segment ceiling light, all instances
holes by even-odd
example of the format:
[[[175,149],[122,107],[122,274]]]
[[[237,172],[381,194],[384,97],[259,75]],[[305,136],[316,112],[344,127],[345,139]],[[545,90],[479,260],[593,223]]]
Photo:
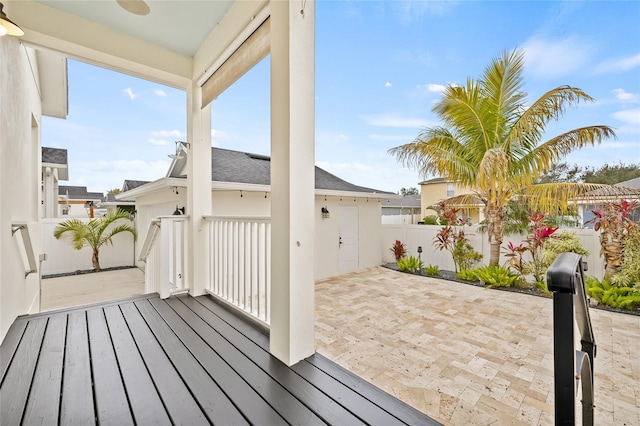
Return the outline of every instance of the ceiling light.
[[[117,0],[118,5],[119,5],[124,9],[129,12],[133,14],[141,16],[148,15],[150,11],[149,7],[144,0]]]
[[[0,1],[0,36],[8,35],[13,36],[23,36],[24,32],[19,26],[12,22],[2,10],[4,6]]]

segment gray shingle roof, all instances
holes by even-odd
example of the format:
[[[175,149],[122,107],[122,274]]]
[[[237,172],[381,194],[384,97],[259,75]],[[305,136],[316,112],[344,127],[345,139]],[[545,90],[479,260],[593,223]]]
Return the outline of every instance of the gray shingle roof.
[[[640,177],[638,177],[633,179],[617,183],[616,186],[622,186],[632,188],[639,188],[640,190]]]
[[[67,149],[52,148],[46,147],[42,147],[42,163],[62,164],[67,165],[68,163]]]
[[[122,191],[123,192],[133,189],[151,182],[147,181],[133,180],[125,180],[123,184]]]
[[[410,195],[397,199],[382,199],[381,202],[382,207],[416,207],[421,208],[421,195]]]
[[[212,181],[242,183],[262,185],[270,185],[270,156],[260,155],[212,147]],[[360,186],[349,183],[330,173],[316,166],[315,169],[315,189],[322,189],[340,191],[374,193],[391,193],[370,188]]]
[[[87,188],[84,186],[66,186],[60,185],[58,188],[58,194],[66,196],[68,195],[69,199],[84,200],[103,200],[104,196],[103,193],[97,192],[87,192]]]

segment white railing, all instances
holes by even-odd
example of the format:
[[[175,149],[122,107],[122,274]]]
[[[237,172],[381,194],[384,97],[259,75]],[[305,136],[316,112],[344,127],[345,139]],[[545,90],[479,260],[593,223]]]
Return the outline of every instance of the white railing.
[[[15,235],[19,231],[20,240],[22,249],[21,254],[25,268],[25,277],[32,273],[37,272],[37,267],[35,255],[33,248],[27,223],[17,222],[12,224],[12,235]]]
[[[145,293],[158,292],[161,298],[166,298],[174,294],[188,291],[187,282],[185,278],[185,251],[187,234],[185,226],[189,216],[163,216],[155,219],[151,222],[138,260],[146,262],[145,273]]]
[[[270,217],[228,217],[206,216],[203,218],[209,222],[209,239],[210,281],[206,291],[231,304],[266,324],[270,323],[270,294],[271,290],[270,273],[270,258],[271,228]]]

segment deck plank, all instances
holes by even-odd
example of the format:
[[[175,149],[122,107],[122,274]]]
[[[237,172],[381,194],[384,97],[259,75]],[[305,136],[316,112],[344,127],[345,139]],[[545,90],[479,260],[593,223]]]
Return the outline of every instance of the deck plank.
[[[128,303],[120,306],[122,312],[145,363],[159,394],[162,399],[173,424],[204,425],[209,423],[187,387],[168,358],[160,345],[133,303]]]
[[[103,309],[91,309],[86,312],[89,336],[92,368],[94,377],[94,384],[96,415],[99,424],[117,426],[134,424],[123,382],[121,377]]]
[[[42,343],[47,322],[46,318],[29,322],[22,338],[13,358],[13,362],[9,366],[0,390],[0,424],[14,425],[20,423],[23,415],[31,385],[32,380]]]
[[[60,412],[60,424],[92,424],[95,420],[91,370],[89,357],[88,336],[85,312],[74,312],[68,316],[67,324],[66,343]]]
[[[169,417],[153,383],[118,306],[109,306],[104,309],[114,348],[135,422],[139,424],[171,424]]]
[[[17,319],[10,327],[0,347],[0,385],[3,381],[8,367],[13,358],[27,326],[27,320],[23,319]]]
[[[191,309],[239,351],[247,356],[268,375],[291,393],[327,423],[335,425],[353,425],[364,424],[360,419],[293,371],[284,364],[276,359],[261,347],[244,336],[232,326],[223,320],[217,315],[222,307],[212,306],[208,308],[189,296],[179,296],[177,299]]]
[[[224,360],[196,333],[191,328],[166,302],[158,299],[151,299],[150,302],[185,345],[198,360],[208,373],[226,392],[249,422],[256,424],[283,425],[287,424],[282,417],[251,388]]]
[[[23,423],[29,425],[40,425],[49,423],[53,419],[57,419],[59,415],[62,374],[66,333],[67,317],[59,316],[48,321],[39,358],[34,374],[34,378],[31,391],[23,418]]]
[[[134,303],[167,355],[179,373],[184,379],[194,396],[211,422],[227,425],[245,425],[249,424],[229,399],[192,354],[187,349],[153,308],[147,300]]]
[[[175,298],[171,298],[166,301],[192,328],[204,340],[213,346],[215,350],[250,386],[291,424],[308,425],[321,425],[325,424],[320,418],[271,377],[256,365],[251,359],[261,357],[267,359],[271,357],[260,349],[256,347],[251,348],[254,353],[244,353],[240,351],[226,340],[214,329],[188,307]]]
[[[369,400],[409,425],[440,425],[440,423],[430,418],[425,419],[425,415],[413,407],[396,398],[390,398],[388,393],[349,371],[320,354],[317,353],[307,358],[305,361],[329,375],[335,378],[355,392],[366,396]]]

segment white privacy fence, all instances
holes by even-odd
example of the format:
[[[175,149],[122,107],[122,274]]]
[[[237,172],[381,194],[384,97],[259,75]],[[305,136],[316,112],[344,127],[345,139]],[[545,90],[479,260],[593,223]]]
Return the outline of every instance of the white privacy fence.
[[[93,269],[91,248],[85,247],[80,250],[75,250],[64,234],[59,240],[53,236],[55,227],[69,218],[48,218],[41,221],[42,246],[42,252],[46,254],[47,261],[42,262],[41,272],[44,276],[48,275],[70,273],[78,271]],[[134,241],[132,235],[126,231],[115,235],[112,240],[113,244],[102,246],[99,254],[101,268],[107,268],[127,266],[135,266]],[[81,218],[84,223],[90,220]],[[117,221],[115,227],[121,222]]]
[[[208,216],[204,218],[209,222],[209,240],[210,280],[207,291],[233,305],[269,325],[270,319],[270,293],[271,289],[270,264],[271,224],[269,218],[259,217],[224,217]]]
[[[166,298],[174,294],[188,291],[187,281],[185,275],[187,233],[186,226],[189,220],[188,216],[163,216],[155,219],[151,222],[138,260],[145,261],[145,293],[157,292],[161,298]]]
[[[382,225],[382,257],[384,262],[391,262],[395,261],[390,249],[395,240],[399,240],[405,244],[407,249],[407,255],[418,256],[417,248],[421,246],[423,250],[421,257],[425,265],[438,265],[441,270],[454,270],[454,265],[451,255],[448,251],[438,251],[433,244],[434,238],[442,226],[430,225]],[[603,260],[599,255],[600,249],[599,234],[592,229],[562,228],[556,232],[567,231],[576,233],[580,239],[584,248],[588,250],[590,254],[585,259],[588,263],[588,270],[586,274],[602,279],[604,275]],[[476,226],[464,226],[465,233],[474,249],[483,254],[482,263],[488,264],[490,253],[487,234],[478,231]],[[527,236],[515,234],[513,235],[505,235],[502,246],[507,246],[510,241],[517,245],[521,243]],[[501,254],[501,264],[507,259]]]

